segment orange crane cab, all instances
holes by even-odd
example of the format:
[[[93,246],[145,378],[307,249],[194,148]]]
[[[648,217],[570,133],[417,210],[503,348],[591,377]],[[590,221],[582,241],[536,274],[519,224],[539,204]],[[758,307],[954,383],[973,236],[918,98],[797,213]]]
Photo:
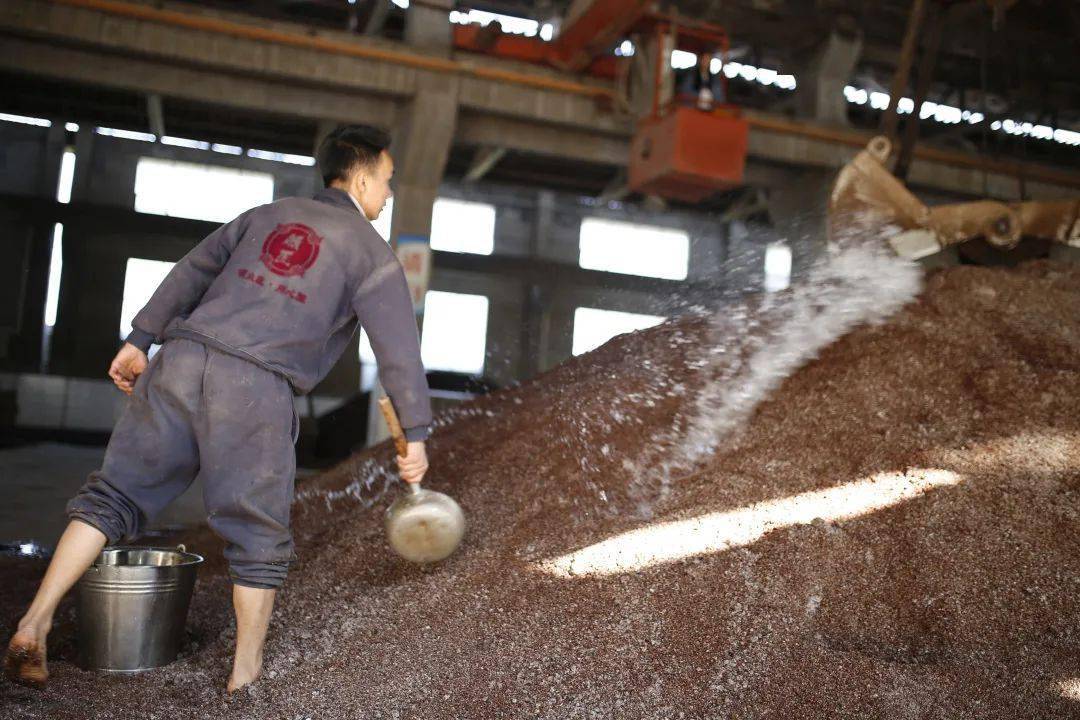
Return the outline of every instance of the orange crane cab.
[[[692,107],[674,105],[660,116],[650,116],[640,121],[631,145],[628,179],[628,186],[632,191],[688,202],[700,202],[715,192],[742,184],[748,140],[748,123],[736,113],[723,108],[709,112]]]
[[[650,38],[652,45],[652,78],[642,78],[641,87],[651,87],[651,106],[638,121],[628,160],[628,186],[631,191],[687,202],[699,202],[714,193],[742,184],[748,141],[748,125],[737,106],[722,104],[707,110],[681,103],[671,90],[672,69],[669,60],[673,50],[727,54],[728,39],[723,27],[659,12],[651,0],[595,0],[563,28],[555,42],[486,33],[474,26],[455,28],[455,45],[461,49],[538,63],[608,79],[616,76],[615,58],[608,53],[617,40],[631,36]],[[726,78],[719,77],[726,87]]]
[[[688,202],[699,202],[718,191],[732,188],[742,184],[748,144],[749,127],[737,106],[724,103],[706,110],[687,103],[668,89],[671,70],[669,62],[670,50],[677,48],[697,53],[718,51],[726,58],[729,38],[721,27],[704,23],[686,24],[677,17],[649,15],[656,49],[653,66],[652,106],[648,115],[639,120],[632,143],[627,186],[633,191]],[[726,96],[726,79],[721,74],[720,81],[724,84]]]

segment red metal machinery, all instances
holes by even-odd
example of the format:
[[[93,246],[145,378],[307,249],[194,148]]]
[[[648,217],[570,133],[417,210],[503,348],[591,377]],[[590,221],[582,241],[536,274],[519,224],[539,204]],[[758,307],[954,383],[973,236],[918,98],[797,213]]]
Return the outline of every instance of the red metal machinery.
[[[648,17],[657,47],[665,49],[655,54],[651,113],[639,121],[631,146],[628,179],[629,190],[689,202],[698,202],[718,191],[742,185],[748,142],[749,127],[736,105],[722,104],[703,111],[694,105],[695,98],[683,98],[673,93],[670,98],[664,97],[664,76],[670,72],[667,47],[675,47],[697,53],[718,51],[725,58],[729,47],[727,35],[721,27],[704,23],[689,24],[677,17],[653,14]],[[726,78],[721,74],[721,81],[726,90]]]
[[[455,26],[455,46],[461,49],[491,54],[515,60],[544,64],[603,78],[615,78],[617,71],[616,58],[607,53],[615,42],[632,34],[653,37],[657,47],[653,72],[653,102],[648,114],[640,118],[630,151],[628,185],[632,191],[695,203],[717,191],[741,185],[748,141],[748,126],[736,106],[722,104],[703,111],[675,96],[663,97],[666,79],[672,71],[668,62],[671,50],[676,48],[693,52],[718,52],[726,58],[728,38],[722,27],[656,11],[654,0],[596,0],[562,31],[555,42],[504,34],[475,26]]]

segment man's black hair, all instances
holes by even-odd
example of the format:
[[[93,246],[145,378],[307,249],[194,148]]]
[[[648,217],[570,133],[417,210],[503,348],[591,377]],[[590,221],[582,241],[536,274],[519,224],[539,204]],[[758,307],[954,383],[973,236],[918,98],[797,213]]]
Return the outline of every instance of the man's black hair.
[[[389,148],[391,141],[391,135],[385,131],[368,125],[352,124],[339,126],[322,141],[317,153],[317,161],[325,184],[328,188],[334,180],[347,180],[356,169],[377,163],[381,152]]]

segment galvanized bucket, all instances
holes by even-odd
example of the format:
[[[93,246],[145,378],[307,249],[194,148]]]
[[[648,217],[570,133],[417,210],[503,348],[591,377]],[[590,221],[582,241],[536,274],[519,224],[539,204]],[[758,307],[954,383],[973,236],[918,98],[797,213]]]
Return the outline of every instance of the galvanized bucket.
[[[130,547],[107,547],[79,581],[77,599],[79,663],[85,669],[119,672],[137,672],[166,665],[175,660],[183,639],[187,615],[198,566],[204,560],[181,545],[174,548]]]

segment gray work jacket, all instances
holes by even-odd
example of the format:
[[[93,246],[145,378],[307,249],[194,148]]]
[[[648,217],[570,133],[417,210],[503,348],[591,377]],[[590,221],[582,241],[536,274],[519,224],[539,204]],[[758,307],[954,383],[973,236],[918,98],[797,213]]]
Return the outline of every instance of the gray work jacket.
[[[379,368],[380,380],[396,409],[410,441],[426,438],[431,419],[430,402],[410,293],[399,261],[345,191],[328,187],[311,198],[286,198],[251,209],[214,231],[177,263],[133,321],[133,330],[126,341],[146,351],[152,343],[179,336],[209,345],[285,376],[296,395],[306,394],[330,371],[360,324],[367,330]]]

